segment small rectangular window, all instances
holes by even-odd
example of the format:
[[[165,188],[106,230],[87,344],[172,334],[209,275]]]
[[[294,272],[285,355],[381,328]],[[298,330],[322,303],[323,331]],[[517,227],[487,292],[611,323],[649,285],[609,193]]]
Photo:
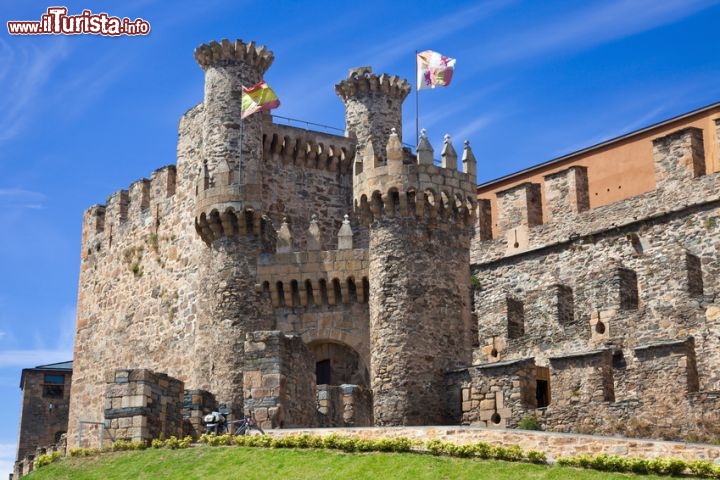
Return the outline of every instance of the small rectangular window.
[[[59,375],[47,374],[44,376],[43,393],[43,397],[56,398],[62,398],[64,395],[64,387],[65,379],[64,375]]]

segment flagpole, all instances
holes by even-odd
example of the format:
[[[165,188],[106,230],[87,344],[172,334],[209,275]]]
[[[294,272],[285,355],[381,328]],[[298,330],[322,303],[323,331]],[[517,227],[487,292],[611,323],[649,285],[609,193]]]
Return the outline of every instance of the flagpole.
[[[416,100],[415,104],[416,108],[416,148],[419,143],[419,116],[418,83],[418,70],[417,61],[418,49],[415,52],[415,79],[416,83],[415,94]]]
[[[245,183],[245,166],[243,165],[244,129],[244,125],[242,105],[243,100],[244,88],[245,88],[242,84],[242,78],[241,81],[241,101],[240,124],[240,149],[238,163],[238,177],[237,181],[241,185]],[[244,178],[239,178],[241,176]]]

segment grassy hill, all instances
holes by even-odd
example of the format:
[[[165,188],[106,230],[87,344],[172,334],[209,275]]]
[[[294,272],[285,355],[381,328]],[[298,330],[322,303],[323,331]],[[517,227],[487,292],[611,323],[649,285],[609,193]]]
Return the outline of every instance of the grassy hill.
[[[297,480],[380,479],[384,480],[405,479],[417,480],[428,479],[490,479],[495,480],[540,479],[557,480],[626,479],[650,479],[669,478],[649,475],[639,476],[510,462],[442,457],[412,453],[345,453],[336,451],[320,450],[268,449],[243,447],[199,447],[181,450],[153,449],[138,451],[108,453],[92,457],[79,457],[67,458],[42,468],[25,477],[29,480],[71,480],[168,479],[204,479],[280,479]]]

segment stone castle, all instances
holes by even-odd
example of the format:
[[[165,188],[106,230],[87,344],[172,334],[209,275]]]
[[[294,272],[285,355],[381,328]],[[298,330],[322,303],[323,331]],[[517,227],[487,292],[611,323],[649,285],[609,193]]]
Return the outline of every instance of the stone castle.
[[[535,416],[545,430],[703,440],[720,434],[720,309],[717,303],[720,239],[720,103],[478,187],[475,158],[467,141],[459,155],[447,135],[437,155],[424,133],[414,151],[401,143],[402,103],[410,91],[408,81],[359,67],[334,87],[346,108],[346,133],[339,136],[274,123],[265,111],[240,121],[242,86],[258,83],[273,61],[272,52],[253,43],[223,41],[197,47],[194,57],[205,72],[204,100],[180,120],[176,165],[165,166],[85,211],[68,434],[69,446],[95,442],[83,422],[105,422],[111,438],[149,439],[160,434],[198,434],[202,413],[219,408],[235,416],[250,411],[265,428],[336,426],[457,424],[515,428],[524,417]]]

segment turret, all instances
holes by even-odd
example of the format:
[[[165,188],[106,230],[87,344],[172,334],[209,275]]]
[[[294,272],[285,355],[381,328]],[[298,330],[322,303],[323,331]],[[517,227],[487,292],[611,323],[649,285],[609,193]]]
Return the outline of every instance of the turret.
[[[471,362],[471,321],[469,299],[469,253],[475,207],[475,159],[467,142],[462,158],[464,172],[457,171],[458,157],[449,136],[445,136],[442,152],[442,167],[433,166],[433,150],[424,130],[417,149],[417,163],[404,163],[399,135],[393,128],[383,149],[386,161],[378,161],[376,148],[369,142],[356,162],[354,178],[354,204],[356,213],[364,224],[369,225],[369,299],[372,384],[375,422],[380,425],[442,424],[459,420],[450,418],[445,399],[445,374],[448,370]]]
[[[410,91],[410,84],[404,79],[384,74],[378,75],[372,72],[372,67],[361,67],[350,70],[347,78],[335,85],[336,94],[344,101],[346,112],[346,136],[356,138],[358,149],[362,153],[370,141],[375,151],[380,155],[380,159],[384,161],[384,153],[391,131],[394,127],[398,133],[402,130],[402,104]]]
[[[262,128],[263,114],[256,114],[241,120],[242,87],[257,84],[274,59],[271,52],[250,42],[224,40],[197,47],[194,56],[205,72],[202,130],[203,144],[194,193],[196,197],[195,229],[207,246],[199,267],[200,286],[196,335],[192,387],[212,392],[220,404],[236,415],[243,414],[243,365],[245,335],[250,331],[272,329],[272,321],[263,309],[265,304],[256,291],[257,258],[262,250],[276,247],[264,244],[265,227],[271,228],[262,216],[261,191],[262,186],[261,165],[263,150]]]
[[[195,58],[205,73],[202,131],[203,144],[202,163],[199,167],[199,176],[196,186],[197,203],[196,214],[198,218],[204,213],[206,218],[214,208],[221,213],[231,209],[234,213],[260,209],[262,181],[260,167],[262,159],[262,114],[256,114],[241,120],[242,86],[249,87],[258,83],[273,61],[273,54],[263,46],[257,46],[252,42],[222,40],[220,44],[214,41],[199,47],[195,50]]]

